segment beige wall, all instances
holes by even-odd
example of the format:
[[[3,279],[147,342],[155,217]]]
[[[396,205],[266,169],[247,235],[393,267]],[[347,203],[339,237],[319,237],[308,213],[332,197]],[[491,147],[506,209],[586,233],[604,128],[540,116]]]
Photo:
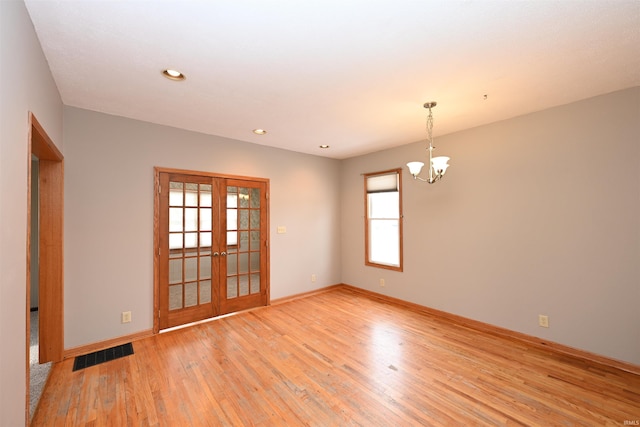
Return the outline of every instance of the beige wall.
[[[153,166],[266,178],[270,180],[271,299],[278,298],[340,283],[340,254],[339,161],[287,151],[69,107],[64,108],[65,144],[65,315],[65,349],[100,341],[152,328],[153,291]],[[121,311],[132,311],[132,323],[120,324]],[[287,234],[276,234],[276,226],[286,226]],[[311,274],[316,274],[317,282],[311,283]]]
[[[342,166],[342,278],[345,283],[625,361],[640,364],[640,144],[640,88],[635,88],[436,138],[437,154],[451,156],[451,166],[444,181],[433,185],[413,181],[404,167],[404,274],[364,266],[362,173],[393,168],[425,156],[424,142],[346,160]],[[550,329],[538,327],[538,314],[549,315]],[[386,279],[386,287],[379,287],[379,278]],[[438,115],[434,109],[436,131]]]
[[[62,152],[62,103],[23,2],[3,0],[0,4],[0,207],[0,343],[0,426],[15,426],[24,425],[26,380],[26,335],[27,207],[28,203],[27,190],[29,157],[28,152],[28,112],[32,111]]]

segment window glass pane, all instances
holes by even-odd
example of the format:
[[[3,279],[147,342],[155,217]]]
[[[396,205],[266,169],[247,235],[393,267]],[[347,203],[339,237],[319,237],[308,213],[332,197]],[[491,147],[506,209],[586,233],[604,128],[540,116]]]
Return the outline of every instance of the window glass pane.
[[[169,259],[169,284],[181,283],[182,281],[182,259]]]
[[[369,218],[399,218],[399,192],[387,192],[385,193],[372,193],[368,194],[369,206]]]
[[[241,296],[245,296],[249,294],[249,276],[247,275],[243,275],[239,276],[239,295]]]
[[[227,274],[229,275],[233,275],[237,274],[237,254],[228,254],[227,257]]]
[[[208,184],[200,184],[200,206],[203,207],[211,207],[212,205],[212,186]]]
[[[248,251],[249,249],[249,232],[245,231],[243,231],[239,233],[240,237],[240,245],[239,250],[242,251]]]
[[[185,206],[198,206],[198,184],[186,183],[185,186]]]
[[[251,231],[250,234],[250,239],[251,237],[250,244],[250,249],[256,251],[254,250],[259,250],[260,246],[260,232],[258,231]]]
[[[241,211],[240,209],[240,214],[239,229],[242,230],[247,230],[249,225],[249,211],[246,209],[242,209]]]
[[[211,301],[211,283],[210,279],[205,281],[201,281],[200,284],[200,302],[201,304],[206,303],[210,303]]]
[[[236,192],[237,190],[236,187],[228,187],[227,192],[228,190],[227,199],[227,208],[237,208],[238,206],[237,196]],[[236,191],[232,191],[233,190],[231,189],[236,190]]]
[[[253,208],[260,208],[260,189],[258,188],[251,188],[250,191],[250,207]]]
[[[175,285],[173,286],[169,286],[169,310],[182,309],[182,285]]]
[[[185,307],[194,306],[198,304],[198,283],[187,283],[185,286],[185,304],[184,302]]]
[[[369,250],[370,262],[394,266],[399,266],[399,257],[400,253],[399,248],[399,220],[370,220],[370,225],[369,229],[370,233],[370,246]]]
[[[237,276],[227,277],[227,299],[235,298],[238,296],[237,287]]]
[[[211,257],[209,256],[202,256],[204,257],[200,257],[200,272],[199,279],[209,279],[211,276]]]
[[[169,206],[183,206],[183,183],[175,182],[170,182],[169,199]]]
[[[250,279],[250,288],[251,288],[250,292],[251,294],[255,294],[260,292],[260,274],[258,273],[256,274],[251,274]]]
[[[198,233],[193,232],[195,233],[184,233],[185,241],[185,247],[188,248],[197,248],[197,237]]]
[[[183,245],[182,239],[184,234],[180,233],[172,233],[170,234],[169,235],[169,249],[182,249]]]
[[[260,252],[251,252],[250,255],[251,265],[250,267],[252,272],[255,272],[260,271]]]
[[[254,230],[260,229],[260,211],[256,210],[251,210],[250,214],[251,218],[251,229]]]
[[[249,265],[249,253],[240,253],[239,256],[239,273],[248,273]]]
[[[197,229],[198,224],[197,215],[197,208],[187,208],[183,211],[185,211],[185,231],[196,231]]]
[[[239,198],[240,207],[249,207],[249,189],[247,188],[240,187],[239,190],[238,198]]]
[[[185,281],[193,281],[197,280],[197,258],[185,258]]]
[[[201,208],[200,211],[200,230],[203,231],[208,231],[212,230],[212,212],[211,208]]]
[[[235,209],[227,209],[227,230],[237,230],[238,228],[238,211]]]
[[[236,231],[230,231],[228,232],[227,233],[227,246],[229,247],[238,245],[237,244],[238,237],[238,232]]]
[[[183,208],[169,208],[169,232],[179,232],[183,231]]]
[[[200,233],[200,247],[211,247],[212,237],[212,233],[210,232],[202,232],[204,233]]]

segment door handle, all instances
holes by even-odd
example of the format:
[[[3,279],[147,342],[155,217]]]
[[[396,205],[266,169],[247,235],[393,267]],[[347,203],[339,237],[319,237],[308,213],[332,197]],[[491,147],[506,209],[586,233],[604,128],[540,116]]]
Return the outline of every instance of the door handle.
[[[215,257],[219,256],[219,253],[217,252],[213,252],[213,256]]]
[[[220,255],[222,256],[226,256],[227,254],[227,253],[223,251],[223,253],[222,251]]]

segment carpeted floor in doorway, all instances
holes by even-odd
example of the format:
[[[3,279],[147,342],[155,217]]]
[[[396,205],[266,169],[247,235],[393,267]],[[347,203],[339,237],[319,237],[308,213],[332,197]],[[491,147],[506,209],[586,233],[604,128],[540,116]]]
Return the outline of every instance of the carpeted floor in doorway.
[[[48,362],[43,364],[39,364],[39,351],[38,338],[39,334],[38,323],[39,319],[38,315],[38,311],[32,311],[30,315],[30,380],[29,384],[30,388],[30,418],[32,418],[43,391],[47,379],[51,369],[52,363]]]

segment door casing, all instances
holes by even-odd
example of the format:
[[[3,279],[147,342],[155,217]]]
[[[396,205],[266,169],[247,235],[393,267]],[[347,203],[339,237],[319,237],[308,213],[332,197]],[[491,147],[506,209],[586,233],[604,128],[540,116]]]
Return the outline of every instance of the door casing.
[[[266,188],[267,201],[268,203],[269,185],[269,179],[261,178],[223,174],[168,168],[154,167],[154,218],[153,222],[154,226],[154,255],[153,259],[154,277],[154,310],[153,333],[160,333],[160,279],[161,263],[159,250],[160,246],[160,208],[161,186],[160,177],[161,173],[201,176],[224,179],[241,180],[263,182]],[[266,268],[264,274],[266,274],[266,300],[268,306],[270,301],[270,265],[268,244],[269,238],[269,207],[266,205],[266,219],[265,230],[267,242],[267,249],[265,254],[266,260]]]
[[[63,267],[64,163],[63,156],[34,115],[29,112],[29,151],[27,159],[28,167],[27,243],[26,312],[26,388],[25,415],[27,424],[29,423],[30,347],[30,324],[31,274],[38,274],[39,281],[39,363],[62,361],[64,346],[63,303]],[[31,271],[31,164],[32,156],[39,158],[39,234],[38,238],[39,252],[39,267],[37,272]]]

